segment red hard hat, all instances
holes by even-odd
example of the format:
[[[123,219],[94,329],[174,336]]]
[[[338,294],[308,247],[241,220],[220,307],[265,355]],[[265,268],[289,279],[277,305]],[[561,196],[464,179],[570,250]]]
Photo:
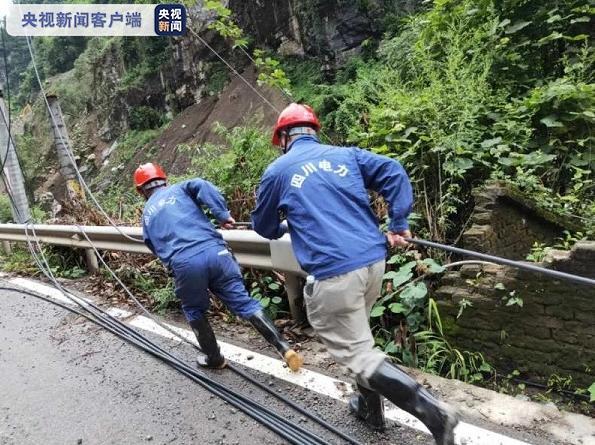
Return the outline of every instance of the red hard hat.
[[[302,125],[311,126],[317,131],[319,131],[321,127],[320,122],[313,109],[309,106],[295,103],[292,103],[284,109],[280,114],[274,129],[272,140],[272,144],[279,146],[281,142],[280,139],[280,131],[284,129]]]
[[[167,176],[163,170],[159,165],[151,163],[147,163],[142,165],[137,168],[134,174],[134,182],[137,189],[140,189],[141,187],[149,182],[157,179],[166,180]]]

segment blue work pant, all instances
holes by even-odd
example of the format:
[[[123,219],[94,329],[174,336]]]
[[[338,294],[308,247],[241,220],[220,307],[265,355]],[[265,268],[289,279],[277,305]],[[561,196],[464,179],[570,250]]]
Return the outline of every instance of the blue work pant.
[[[172,261],[171,267],[174,273],[176,286],[175,293],[182,303],[182,308],[188,322],[202,318],[208,310],[210,304],[208,290],[220,299],[236,315],[242,318],[247,319],[262,308],[259,302],[250,297],[245,287],[239,266],[228,250],[223,246],[214,246],[192,255],[187,255],[181,259]]]

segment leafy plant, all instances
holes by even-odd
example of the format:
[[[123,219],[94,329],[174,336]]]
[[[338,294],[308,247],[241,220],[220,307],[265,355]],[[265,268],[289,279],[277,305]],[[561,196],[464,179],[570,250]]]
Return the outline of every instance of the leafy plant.
[[[223,2],[219,0],[205,0],[202,5],[205,10],[211,11],[216,14],[216,20],[209,24],[209,28],[218,32],[222,37],[232,39],[234,47],[242,47],[244,48],[248,46],[248,40],[245,36],[243,31],[233,20],[231,10],[224,6]]]
[[[79,278],[87,274],[85,264],[80,250],[63,246],[51,245],[45,245],[42,249],[50,269],[53,274],[57,277],[74,279]]]
[[[133,130],[145,130],[158,128],[164,123],[164,119],[161,113],[153,108],[145,106],[140,106],[132,109],[129,118],[130,128]]]
[[[431,298],[428,307],[428,329],[415,333],[420,369],[447,377],[461,380],[470,383],[482,381],[487,374],[493,374],[494,370],[480,352],[461,351],[451,346],[444,336],[441,319],[436,302]]]
[[[51,272],[56,277],[74,279],[82,277],[87,274],[86,267],[80,251],[76,249],[72,249],[67,247],[54,245],[47,245],[42,247],[42,251]],[[10,255],[4,255],[2,259],[2,270],[27,275],[36,276],[41,274],[32,256],[28,249],[16,246]]]
[[[522,298],[516,295],[516,291],[514,290],[510,292],[509,291],[508,295],[503,297],[502,299],[506,302],[506,306],[513,306],[515,305],[521,308],[522,308],[524,303]]]
[[[256,192],[262,174],[266,168],[277,156],[277,152],[272,148],[268,136],[259,129],[254,127],[237,127],[229,129],[217,124],[214,130],[225,139],[227,146],[209,144],[185,148],[192,160],[193,169],[184,176],[176,179],[183,179],[197,174],[204,178],[213,182],[219,186],[226,197],[228,205],[236,220],[248,219],[250,210],[254,207]]]
[[[428,372],[459,379],[469,382],[481,381],[485,374],[494,372],[481,353],[459,350],[453,347],[444,336],[441,319],[436,301],[428,296],[429,290],[423,279],[434,274],[441,273],[446,269],[432,258],[415,259],[416,254],[412,252],[393,255],[386,263],[399,268],[385,273],[385,293],[372,308],[371,317],[375,324],[376,342],[386,353],[409,366],[415,366]],[[462,300],[459,312],[459,317],[464,309],[473,305],[468,300]]]
[[[278,277],[268,274],[261,274],[252,272],[245,272],[244,277],[250,291],[250,296],[259,302],[269,317],[274,320],[281,314],[286,312],[287,302],[285,296],[285,290],[283,284]]]
[[[6,272],[11,272],[33,276],[36,276],[40,273],[28,250],[20,247],[14,247],[10,256],[3,253],[0,259],[1,269]]]
[[[265,84],[271,87],[276,87],[288,94],[290,94],[291,83],[285,72],[281,67],[279,61],[269,56],[267,56],[263,50],[257,49],[254,52],[254,62],[259,71],[258,82],[260,85]]]
[[[172,279],[168,279],[165,286],[160,286],[150,290],[150,295],[154,302],[154,309],[158,312],[162,312],[175,306],[179,303],[175,294],[175,287],[174,283]]]
[[[526,258],[528,261],[537,262],[542,262],[545,257],[550,249],[550,248],[546,247],[545,243],[538,242],[536,241],[531,248],[530,252]]]
[[[572,233],[567,230],[563,231],[564,236],[556,239],[558,242],[554,246],[554,248],[564,250],[569,250],[579,241],[586,236],[581,232]]]
[[[568,390],[572,389],[574,383],[572,375],[562,376],[558,374],[552,373],[548,379],[547,383],[548,391],[555,391]]]
[[[159,260],[154,259],[141,266],[127,263],[121,264],[115,270],[116,273],[126,286],[137,296],[148,299],[150,307],[158,312],[163,312],[167,310],[180,307],[180,303],[175,294],[175,289],[174,280],[168,275],[166,270]],[[101,269],[104,279],[110,281],[114,280],[107,270]]]
[[[460,318],[464,311],[467,307],[472,307],[473,305],[473,303],[469,300],[465,298],[463,298],[458,302],[459,310],[456,317],[458,319]]]

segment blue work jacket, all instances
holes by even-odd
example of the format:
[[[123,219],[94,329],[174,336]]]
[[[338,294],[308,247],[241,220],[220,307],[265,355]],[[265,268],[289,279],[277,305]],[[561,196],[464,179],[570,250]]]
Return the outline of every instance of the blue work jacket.
[[[186,255],[197,254],[214,245],[225,245],[225,243],[203,210],[203,206],[209,209],[215,218],[221,222],[226,221],[230,216],[225,200],[217,188],[208,181],[198,178],[161,188],[154,192],[147,201],[142,216],[143,236],[145,243],[154,254],[169,267],[174,256],[180,258]]]
[[[280,223],[283,217],[287,219],[292,245],[298,261],[302,268],[317,279],[323,279],[349,272],[386,258],[386,238],[379,228],[379,223],[370,206],[368,189],[376,191],[382,195],[388,204],[390,220],[389,230],[398,231],[408,229],[407,217],[411,211],[413,202],[412,188],[408,176],[398,161],[354,147],[338,147],[321,144],[314,136],[302,136],[289,145],[290,150],[271,164],[265,172],[261,180],[256,207],[252,214],[253,229],[265,238],[274,239],[281,237],[285,231]]]

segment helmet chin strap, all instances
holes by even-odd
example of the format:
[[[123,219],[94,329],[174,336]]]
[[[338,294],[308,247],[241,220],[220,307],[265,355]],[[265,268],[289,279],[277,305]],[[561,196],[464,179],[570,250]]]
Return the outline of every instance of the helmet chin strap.
[[[290,138],[288,132],[283,130],[282,132],[281,130],[281,135],[283,138],[283,144],[282,151],[285,155],[288,151],[289,139]]]
[[[152,195],[157,188],[163,187],[167,185],[167,181],[165,180],[157,179],[159,180],[154,180],[148,183],[141,187],[140,186],[140,190],[143,196],[147,199]]]
[[[281,133],[284,138],[283,150],[282,150],[284,154],[287,153],[290,138],[294,136],[303,136],[307,135],[316,136],[316,130],[310,127],[304,126],[299,127],[294,127],[287,130],[282,130]]]

